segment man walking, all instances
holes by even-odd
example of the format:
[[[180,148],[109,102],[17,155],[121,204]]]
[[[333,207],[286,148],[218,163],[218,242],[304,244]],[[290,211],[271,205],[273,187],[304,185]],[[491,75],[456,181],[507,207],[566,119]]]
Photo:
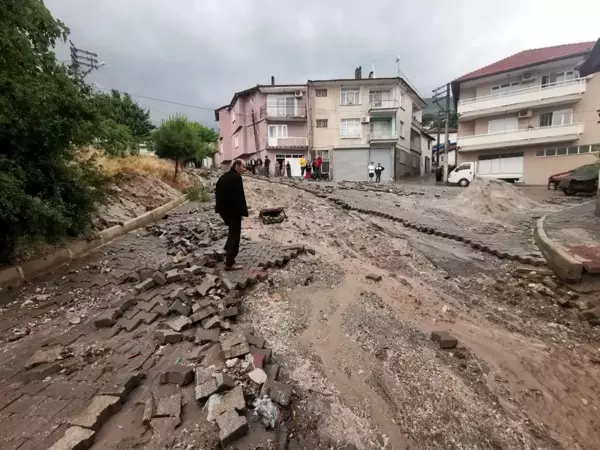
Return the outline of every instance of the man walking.
[[[368,167],[368,172],[369,182],[372,182],[375,174],[375,167],[373,164],[373,162],[372,161]]]
[[[244,161],[238,159],[233,162],[230,171],[222,175],[217,182],[215,187],[216,201],[215,210],[222,218],[229,229],[228,236],[224,249],[226,253],[225,270],[238,270],[243,267],[235,263],[235,259],[238,255],[241,236],[242,217],[248,217],[248,211],[244,191],[242,178],[241,174],[247,170]]]
[[[378,184],[381,180],[381,175],[384,170],[384,169],[381,165],[379,162],[375,168],[375,172],[376,180],[375,180]]]
[[[301,178],[303,178],[304,177],[307,164],[307,160],[303,157],[305,156],[301,156],[299,160],[299,162],[301,170]]]

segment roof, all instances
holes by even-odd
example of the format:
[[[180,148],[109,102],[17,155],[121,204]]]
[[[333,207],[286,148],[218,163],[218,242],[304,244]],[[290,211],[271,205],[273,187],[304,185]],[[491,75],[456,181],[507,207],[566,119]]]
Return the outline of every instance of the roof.
[[[600,39],[598,39],[589,54],[579,68],[580,76],[587,76],[600,71]]]

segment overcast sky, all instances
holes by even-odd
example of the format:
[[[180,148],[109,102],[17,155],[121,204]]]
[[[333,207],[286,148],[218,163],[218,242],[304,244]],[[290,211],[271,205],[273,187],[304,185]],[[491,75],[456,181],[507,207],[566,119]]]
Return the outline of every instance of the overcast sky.
[[[396,76],[395,58],[399,56],[401,70],[425,97],[430,96],[432,89],[470,71],[525,49],[585,41],[594,41],[600,37],[600,0],[507,0],[483,2],[460,0],[190,0],[45,0],[46,4],[54,16],[65,22],[71,31],[70,39],[80,48],[97,53],[105,65],[88,78],[99,86],[209,108],[202,110],[142,99],[136,99],[145,107],[150,108],[155,122],[175,112],[181,112],[198,121],[216,127],[212,109],[229,102],[234,92],[259,84],[268,84],[272,74],[278,83],[302,83],[309,79],[353,77],[355,67],[361,65],[366,75],[374,62],[376,76]],[[60,60],[69,59],[68,48],[62,47],[57,50]]]

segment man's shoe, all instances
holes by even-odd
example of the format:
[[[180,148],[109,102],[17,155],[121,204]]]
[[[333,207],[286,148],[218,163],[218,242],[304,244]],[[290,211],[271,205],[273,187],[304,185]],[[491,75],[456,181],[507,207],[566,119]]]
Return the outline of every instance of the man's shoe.
[[[238,264],[234,264],[230,266],[225,266],[225,270],[227,271],[231,271],[240,270],[244,267]]]

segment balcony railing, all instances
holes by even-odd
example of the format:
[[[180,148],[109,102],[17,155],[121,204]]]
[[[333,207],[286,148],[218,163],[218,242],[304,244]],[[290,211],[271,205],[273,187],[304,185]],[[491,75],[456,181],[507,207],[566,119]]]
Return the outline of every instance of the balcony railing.
[[[412,125],[419,129],[419,131],[422,127],[422,123],[415,117],[413,117],[412,120]]]
[[[302,148],[307,147],[307,137],[290,137],[286,138],[268,138],[268,142],[267,146],[271,148]]]
[[[397,109],[399,106],[399,101],[394,99],[384,99],[380,100],[370,100],[369,105],[370,109]]]
[[[268,103],[260,108],[260,118],[292,119],[306,119],[307,115],[306,101],[298,101],[293,105],[285,105]]]
[[[458,148],[464,151],[498,147],[506,147],[539,144],[545,143],[573,141],[584,131],[584,123],[573,123],[564,125],[544,127],[538,127],[520,130],[513,130],[501,133],[492,133],[468,136],[458,136]]]
[[[492,112],[504,109],[523,109],[541,104],[552,104],[554,99],[561,101],[566,97],[573,96],[575,100],[585,92],[586,88],[586,78],[576,79],[553,83],[545,85],[537,84],[533,86],[479,97],[460,100],[458,103],[458,113],[464,118],[470,116],[483,115],[487,112]]]
[[[397,132],[393,132],[390,130],[383,130],[381,131],[371,131],[369,134],[369,140],[372,141],[379,141],[398,140],[398,134]]]

